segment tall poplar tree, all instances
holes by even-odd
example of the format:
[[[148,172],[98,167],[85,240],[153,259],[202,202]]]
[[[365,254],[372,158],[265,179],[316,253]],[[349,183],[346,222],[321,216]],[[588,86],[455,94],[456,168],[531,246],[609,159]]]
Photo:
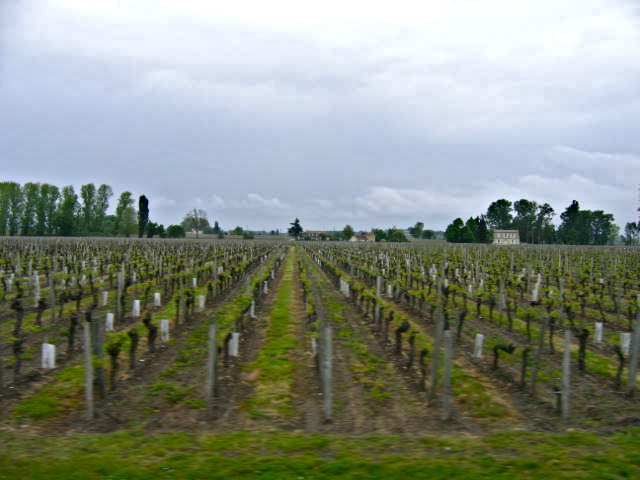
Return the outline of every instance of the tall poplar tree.
[[[109,205],[109,200],[113,194],[112,188],[109,185],[101,184],[97,191],[95,207],[94,219],[95,223],[94,227],[96,232],[106,233],[104,223]]]
[[[36,235],[54,234],[55,213],[60,195],[58,187],[54,185],[44,183],[40,185],[40,190],[36,210]]]
[[[138,234],[139,238],[142,238],[144,234],[149,221],[149,201],[145,195],[141,195],[139,198],[138,207]]]
[[[56,224],[57,230],[60,235],[67,236],[77,233],[77,216],[79,208],[78,198],[74,190],[73,186],[69,185],[62,188],[61,202],[60,201],[56,216]]]
[[[88,233],[93,232],[95,227],[96,196],[96,189],[94,183],[89,183],[81,186],[80,195],[82,199],[81,216],[82,221],[81,221],[83,230]]]
[[[136,221],[135,219],[136,215],[133,206],[133,200],[131,192],[125,191],[120,195],[116,209],[115,230],[115,235],[122,234],[128,237],[135,232]]]
[[[8,201],[8,235],[19,235],[23,208],[23,192],[18,183],[14,182],[7,182],[6,192]]]

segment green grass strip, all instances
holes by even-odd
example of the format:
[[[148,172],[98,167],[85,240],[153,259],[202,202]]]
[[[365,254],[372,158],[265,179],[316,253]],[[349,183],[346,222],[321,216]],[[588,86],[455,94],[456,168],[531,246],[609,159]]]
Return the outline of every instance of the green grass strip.
[[[436,480],[454,478],[477,479],[619,479],[640,477],[640,430],[630,429],[606,436],[578,432],[551,434],[514,431],[481,437],[380,435],[376,436],[333,436],[276,432],[219,434],[169,433],[149,435],[136,431],[123,431],[105,434],[78,434],[61,438],[37,436],[21,433],[0,433],[0,480],[21,478],[79,480],[105,479],[136,480],[164,478],[196,479],[201,478],[268,479],[292,478],[335,479],[405,478]]]
[[[294,414],[293,395],[294,372],[298,366],[291,357],[291,352],[297,346],[299,342],[294,333],[295,324],[291,310],[294,302],[294,280],[296,251],[293,247],[285,261],[283,275],[273,307],[269,315],[270,319],[265,335],[265,341],[256,361],[244,367],[250,371],[260,371],[252,397],[243,404],[254,417],[277,417],[283,415],[290,415]]]

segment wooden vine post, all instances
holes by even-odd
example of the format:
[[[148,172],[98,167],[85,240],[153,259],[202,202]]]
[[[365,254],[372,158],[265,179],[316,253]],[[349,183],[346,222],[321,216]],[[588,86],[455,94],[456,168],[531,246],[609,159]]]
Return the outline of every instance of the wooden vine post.
[[[51,312],[51,317],[50,321],[53,322],[55,321],[56,300],[55,289],[54,272],[50,270],[48,276],[49,292],[50,300],[49,300]]]
[[[0,405],[2,402],[3,395],[4,389],[4,366],[2,358],[2,356],[0,353]],[[0,352],[2,352],[4,347],[2,339],[2,336],[0,336]],[[0,413],[2,413],[1,409],[0,408]]]
[[[546,329],[547,321],[543,320],[540,325],[539,329],[539,333],[538,344],[535,352],[531,375],[531,393],[534,397],[536,395],[537,381],[537,377],[540,365],[542,353],[544,346],[544,342],[546,334]]]
[[[124,281],[124,264],[121,271],[117,272],[117,284],[116,307],[116,316],[120,321],[122,318],[122,307],[121,303],[122,293]]]
[[[437,284],[438,292],[438,302],[439,304],[437,308],[436,319],[436,331],[433,345],[433,349],[431,362],[430,383],[428,396],[428,400],[431,401],[434,399],[436,394],[437,380],[439,365],[443,332],[444,328],[444,317],[443,308],[441,302],[441,296],[440,292],[441,288],[441,281],[439,280]]]
[[[452,366],[453,351],[452,350],[452,335],[450,330],[446,330],[444,333],[444,365],[442,401],[442,420],[447,421],[451,419],[451,388]]]
[[[89,321],[85,321],[83,326],[84,328],[84,349],[85,371],[85,398],[87,419],[91,421],[94,417],[94,407],[93,384],[93,367],[92,360],[91,337],[91,325]]]
[[[627,396],[634,397],[637,378],[638,360],[640,348],[640,295],[638,295],[638,312],[636,316],[635,324],[633,330],[629,359],[627,390]]]
[[[322,351],[323,355],[322,362],[322,380],[324,419],[327,423],[332,421],[332,341],[332,331],[331,327],[324,327],[323,343],[323,347]]]
[[[87,323],[90,323],[92,336],[91,343],[92,353],[96,363],[93,368],[94,372],[95,385],[97,388],[99,398],[103,400],[105,393],[105,380],[104,357],[104,324],[99,321],[92,321],[93,313],[91,309],[86,312],[87,318]]]
[[[216,320],[213,316],[209,327],[208,344],[207,375],[206,380],[206,391],[205,393],[207,405],[207,417],[209,420],[213,419],[214,413],[214,399],[216,395],[216,379],[217,347],[217,339]]]
[[[570,327],[565,330],[564,346],[562,366],[562,377],[561,404],[562,418],[568,421],[570,414],[570,386],[571,364],[570,366],[571,359],[571,355],[572,333]]]

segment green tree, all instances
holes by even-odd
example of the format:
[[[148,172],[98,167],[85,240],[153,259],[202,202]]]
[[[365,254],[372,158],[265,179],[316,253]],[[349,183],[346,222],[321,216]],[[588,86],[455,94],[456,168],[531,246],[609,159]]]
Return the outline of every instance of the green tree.
[[[345,241],[349,241],[352,238],[354,234],[354,230],[351,226],[347,224],[343,229],[342,232],[342,237]]]
[[[149,203],[147,198],[144,194],[139,197],[138,220],[138,234],[139,238],[142,238],[145,232],[147,226],[149,222]]]
[[[576,234],[576,239],[575,243],[580,244],[586,245],[594,243],[593,218],[593,213],[589,210],[580,210],[577,217]]]
[[[462,230],[465,225],[461,218],[456,218],[452,223],[448,225],[445,231],[445,238],[447,242],[454,243],[460,243],[462,236]]]
[[[97,232],[104,233],[111,232],[105,225],[105,219],[107,215],[107,211],[109,206],[109,200],[112,196],[113,192],[110,186],[105,184],[101,184],[97,191],[94,215],[95,224],[93,230]]]
[[[499,200],[492,202],[488,208],[486,216],[488,225],[492,229],[508,229],[512,227],[513,218],[512,213],[512,203],[505,199],[499,199]]]
[[[465,226],[467,231],[461,231],[461,236],[460,241],[467,243],[471,243],[476,241],[476,234],[478,230],[478,225],[475,217],[471,217],[466,221]],[[468,240],[470,232],[472,240]]]
[[[169,238],[184,238],[185,236],[185,232],[184,228],[180,225],[169,225],[166,230],[166,236]]]
[[[435,233],[434,231],[429,229],[425,229],[422,233],[422,238],[425,239],[432,239],[435,237]]]
[[[563,243],[570,244],[582,244],[603,245],[615,242],[619,229],[614,223],[614,218],[613,214],[608,214],[601,210],[592,211],[588,210],[580,210],[579,203],[574,200],[561,215],[562,223],[558,230],[558,236]]]
[[[8,191],[10,182],[0,182],[0,235],[8,235],[9,211],[9,200]]]
[[[135,235],[137,227],[137,223],[136,212],[133,207],[129,207],[124,210],[121,220],[120,225],[120,229],[121,233],[128,237]]]
[[[196,238],[198,238],[200,232],[202,232],[209,227],[208,216],[206,211],[202,209],[194,208],[187,212],[182,220],[181,224],[185,231],[193,230],[196,234]]]
[[[237,226],[232,230],[231,230],[230,234],[239,236],[243,235],[244,231],[242,227],[238,226]]]
[[[409,227],[408,230],[411,235],[415,238],[418,239],[422,238],[422,234],[424,229],[424,223],[422,222],[416,222],[416,223],[413,227]]]
[[[80,192],[80,196],[82,200],[81,213],[81,223],[83,231],[87,233],[94,232],[96,207],[97,194],[95,186],[92,182],[81,186]]]
[[[609,238],[607,243],[611,245],[617,244],[621,238],[620,233],[620,227],[616,224],[612,224]]]
[[[492,235],[489,229],[485,215],[480,215],[475,218],[476,229],[474,230],[475,241],[479,243],[491,243],[492,239]]]
[[[386,232],[382,229],[373,229],[372,232],[374,233],[376,242],[386,242],[387,240],[387,236]]]
[[[150,221],[149,221],[146,226],[145,230],[147,239],[148,238],[153,238],[153,236],[157,234],[158,224],[154,222]]]
[[[105,216],[102,222],[102,228],[101,232],[105,235],[116,235],[116,214],[110,214]]]
[[[640,245],[640,226],[635,222],[630,222],[625,225],[623,240],[625,245]]]
[[[18,183],[14,182],[5,182],[5,192],[7,205],[6,209],[7,213],[7,221],[6,234],[13,236],[19,234],[22,215],[23,203],[23,192]]]
[[[554,209],[547,203],[537,206],[536,217],[534,229],[534,243],[553,243],[555,239],[555,226],[550,222],[555,214]]]
[[[27,236],[34,235],[36,230],[36,213],[40,190],[40,185],[37,183],[33,183],[29,182],[24,185],[22,189],[23,203],[21,225],[21,234]]]
[[[591,230],[593,238],[593,244],[598,245],[604,245],[614,243],[618,231],[617,227],[614,223],[614,215],[605,213],[601,210],[596,210],[591,213]]]
[[[545,224],[541,233],[540,242],[546,244],[551,244],[557,242],[557,232],[555,226],[550,223],[549,224]]]
[[[291,222],[290,225],[291,225],[288,231],[289,236],[291,236],[297,239],[299,238],[303,231],[303,229],[298,218],[295,218],[294,222]]]
[[[521,199],[513,203],[513,207],[516,214],[513,223],[515,228],[519,230],[519,236],[521,241],[528,243],[534,243],[534,238],[536,222],[536,213],[538,209],[538,206],[536,202],[525,199]]]
[[[79,208],[78,198],[72,185],[62,187],[61,198],[56,216],[56,227],[59,234],[65,236],[76,234],[77,222],[77,216]]]
[[[408,240],[404,232],[394,227],[390,230],[390,235],[388,235],[388,241],[393,242],[408,242]]]
[[[57,208],[57,204],[60,194],[58,187],[46,183],[40,184],[40,190],[36,210],[36,235],[54,234],[55,214]]]
[[[135,233],[136,225],[136,213],[133,207],[134,200],[133,200],[131,192],[125,191],[120,195],[116,209],[115,230],[115,235],[124,235],[127,237]]]
[[[462,243],[474,243],[475,241],[475,237],[472,230],[471,229],[468,225],[465,225],[460,231],[460,240],[458,240]]]
[[[566,244],[578,244],[578,239],[580,218],[580,212],[579,201],[573,200],[572,202],[560,216],[562,222],[558,230],[558,234],[561,241]]]

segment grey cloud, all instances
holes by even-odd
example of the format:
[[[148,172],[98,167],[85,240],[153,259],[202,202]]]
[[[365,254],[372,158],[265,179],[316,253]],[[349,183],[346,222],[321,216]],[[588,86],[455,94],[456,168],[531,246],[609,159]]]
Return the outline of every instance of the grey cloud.
[[[133,2],[105,10],[99,2],[60,1],[26,3],[9,11],[11,27],[0,38],[0,53],[5,57],[0,74],[0,108],[12,114],[0,117],[0,146],[4,156],[3,175],[21,181],[39,180],[61,184],[98,182],[150,196],[153,214],[166,223],[178,221],[186,209],[200,206],[225,222],[265,228],[283,228],[297,215],[308,225],[325,226],[348,221],[358,228],[395,223],[402,226],[422,219],[441,229],[453,217],[479,214],[492,199],[502,196],[550,201],[559,211],[574,197],[589,207],[613,210],[619,223],[633,219],[636,193],[633,178],[640,152],[640,139],[633,128],[640,120],[640,29],[634,3],[598,0],[523,2],[435,2],[415,7],[328,2],[308,16],[294,3],[246,6],[157,2]]]

